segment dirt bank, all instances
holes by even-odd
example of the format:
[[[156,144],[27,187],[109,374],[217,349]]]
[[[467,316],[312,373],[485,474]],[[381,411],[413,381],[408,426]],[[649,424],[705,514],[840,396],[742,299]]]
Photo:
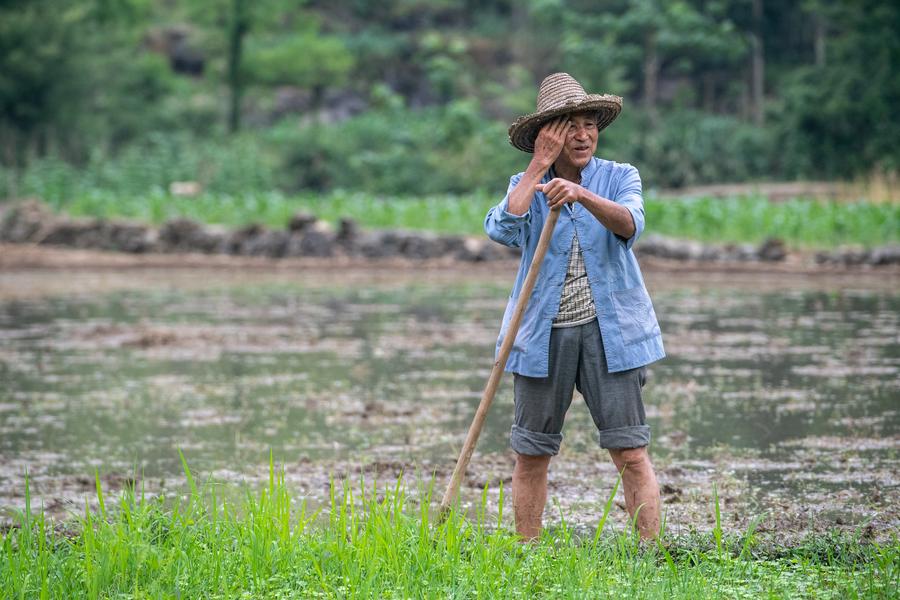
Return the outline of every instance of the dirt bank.
[[[190,253],[180,254],[137,254],[19,244],[0,244],[0,299],[20,298],[72,293],[81,290],[147,289],[176,282],[178,286],[193,287],[208,285],[211,278],[224,283],[233,280],[276,280],[298,276],[340,282],[423,280],[435,282],[456,280],[461,276],[489,281],[512,281],[518,263],[513,259],[464,264],[451,258],[422,260],[395,258],[370,259],[345,257],[319,258],[274,258]],[[900,266],[870,267],[816,264],[801,255],[778,263],[736,263],[671,260],[647,256],[639,261],[651,290],[675,286],[714,284],[721,286],[757,290],[761,289],[808,288],[833,289],[848,286],[862,286],[872,289],[896,289],[900,283]],[[140,276],[128,275],[132,271],[140,271]],[[65,279],[58,276],[60,271],[66,271]]]
[[[438,234],[426,231],[362,229],[354,220],[343,218],[335,228],[311,215],[298,213],[290,221],[286,229],[272,229],[256,224],[230,229],[182,218],[170,220],[158,227],[135,221],[73,218],[55,213],[38,201],[30,200],[0,206],[0,242],[142,254],[198,254],[242,257],[324,259],[338,262],[400,260],[439,263],[458,262],[470,264],[518,259],[520,251],[493,242],[485,237]],[[758,244],[740,243],[709,243],[664,237],[650,233],[642,237],[635,249],[637,257],[689,263],[709,263],[766,265],[786,263],[792,268],[825,265],[860,268],[900,267],[900,245],[891,245],[869,249],[844,247],[814,253],[798,251],[775,237]]]

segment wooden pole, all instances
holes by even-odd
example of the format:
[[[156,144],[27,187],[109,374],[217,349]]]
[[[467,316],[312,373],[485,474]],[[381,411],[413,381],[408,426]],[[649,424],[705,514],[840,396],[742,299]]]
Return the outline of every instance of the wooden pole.
[[[542,229],[540,238],[506,333],[497,356],[472,423],[440,506],[440,517],[443,518],[447,513],[456,495],[463,476],[470,461],[490,407],[503,374],[505,366],[538,275],[560,212],[558,208],[550,211]]]

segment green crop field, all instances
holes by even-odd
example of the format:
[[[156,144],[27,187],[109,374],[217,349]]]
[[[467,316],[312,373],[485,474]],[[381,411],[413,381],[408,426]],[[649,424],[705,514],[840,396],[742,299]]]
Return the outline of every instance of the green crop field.
[[[283,477],[270,461],[269,485],[236,505],[223,499],[224,492],[215,485],[198,486],[184,463],[188,487],[184,500],[147,499],[139,489],[127,488],[118,499],[105,496],[97,479],[98,510],[86,509],[81,519],[55,527],[39,512],[22,511],[0,541],[0,586],[6,598],[309,598],[514,597],[745,598],[817,598],[895,597],[900,575],[900,544],[896,539],[883,545],[837,534],[811,538],[793,548],[758,542],[752,526],[740,535],[723,534],[718,502],[714,509],[716,526],[711,533],[672,538],[664,534],[658,543],[640,544],[633,534],[603,532],[615,489],[594,532],[580,536],[562,523],[532,545],[524,545],[504,526],[502,510],[489,516],[484,495],[475,515],[468,518],[454,512],[441,522],[431,509],[431,487],[423,484],[414,501],[400,483],[382,487],[360,481],[358,488],[332,485],[330,506],[311,514],[285,487]]]
[[[76,216],[112,218],[125,217],[158,224],[175,217],[186,217],[205,222],[237,226],[255,222],[274,227],[284,227],[292,215],[298,212],[310,213],[335,224],[340,218],[351,218],[368,228],[408,228],[460,234],[483,235],[482,224],[486,211],[501,199],[485,194],[462,196],[433,196],[421,198],[386,198],[358,192],[335,192],[325,195],[305,195],[287,196],[277,193],[251,193],[240,195],[206,194],[191,198],[174,197],[162,191],[140,195],[124,195],[97,191],[84,193],[69,200],[50,202],[56,210]],[[900,242],[900,204],[826,201],[799,199],[776,203],[757,197],[667,199],[648,197],[645,201],[646,233],[713,242],[759,242],[769,237],[781,238],[792,247],[827,248],[849,244],[869,247]]]

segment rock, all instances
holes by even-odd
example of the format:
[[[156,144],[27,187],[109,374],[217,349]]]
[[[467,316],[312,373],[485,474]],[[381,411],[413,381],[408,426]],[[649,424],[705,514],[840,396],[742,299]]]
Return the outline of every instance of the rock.
[[[355,220],[348,218],[342,218],[339,222],[337,236],[336,238],[338,243],[349,248],[352,248],[360,234],[360,228],[358,224]]]
[[[717,260],[720,256],[719,250],[711,247],[705,248],[702,244],[687,240],[679,240],[652,235],[642,239],[637,247],[638,254],[678,260]]]
[[[854,266],[864,264],[872,264],[873,257],[873,253],[869,251],[855,248],[842,248],[834,251],[824,251],[816,253],[815,258],[815,262],[819,264],[829,264],[850,266]]]
[[[443,255],[443,247],[436,234],[428,232],[409,232],[400,241],[399,251],[402,256],[413,259],[429,259],[439,257]]]
[[[45,205],[34,199],[30,199],[14,203],[5,210],[0,225],[0,241],[14,243],[22,243],[35,241],[41,229],[56,221],[56,217]]]
[[[313,215],[306,213],[296,213],[290,220],[288,224],[288,230],[292,232],[301,232],[317,223],[318,219]]]
[[[105,230],[105,243],[106,249],[117,251],[133,253],[142,253],[154,249],[158,238],[157,232],[144,224],[117,221],[107,223]]]
[[[313,230],[302,235],[298,245],[297,251],[299,256],[318,257],[329,257],[334,255],[334,239],[329,235],[321,231]]]
[[[517,248],[510,248],[487,239],[468,237],[463,239],[463,242],[455,253],[455,257],[459,260],[474,262],[480,262],[505,259],[519,256],[521,251]]]
[[[255,238],[264,235],[265,231],[264,227],[259,224],[250,224],[231,231],[227,233],[220,247],[222,252],[234,255],[244,255],[248,254],[248,249],[254,246]]]
[[[158,239],[159,250],[171,252],[198,252],[209,253],[220,252],[226,236],[225,230],[220,227],[206,226],[186,218],[168,220],[159,230]]]
[[[518,258],[521,250],[502,246],[483,237],[467,237],[406,230],[364,230],[352,219],[340,219],[336,233],[326,223],[309,214],[297,212],[291,220],[287,230],[270,230],[256,223],[232,231],[218,225],[206,225],[184,218],[167,221],[158,230],[141,223],[95,219],[74,219],[56,215],[38,200],[0,203],[0,242],[46,244],[136,253],[153,251],[221,253],[275,257],[291,256],[322,257],[345,255],[371,258],[400,257],[416,260],[449,259],[475,262]],[[654,256],[675,260],[708,261],[783,261],[789,250],[783,240],[771,237],[757,247],[749,244],[705,244],[697,241],[673,239],[650,234],[643,238],[635,251],[642,256]],[[851,266],[900,265],[900,244],[871,249],[849,247],[815,253],[815,263]]]
[[[280,230],[265,230],[248,239],[244,242],[241,249],[243,254],[262,256],[266,256],[277,258],[285,256],[291,235],[289,232]]]
[[[900,264],[900,245],[892,245],[873,249],[870,254],[869,260],[869,264],[878,266],[889,265],[896,265]]]
[[[448,257],[454,257],[464,248],[465,238],[461,236],[447,235],[442,235],[438,237],[437,243],[441,246],[441,256]]]
[[[429,232],[418,232],[395,230],[357,231],[352,236],[352,243],[346,241],[341,244],[351,255],[373,258],[402,257],[417,260],[434,259],[446,257],[474,260],[474,254],[466,250],[468,241],[460,236],[440,235]],[[346,233],[342,236],[339,231],[338,236],[339,243],[342,238],[348,239]],[[478,252],[484,254],[479,244]],[[483,241],[489,244],[494,244],[488,240]]]
[[[751,244],[741,244],[736,246],[736,260],[751,261],[758,260],[759,256],[758,253],[758,249]]]
[[[636,247],[636,254],[643,256],[652,256],[674,260],[689,260],[705,262],[740,261],[755,261],[759,260],[776,261],[783,260],[786,256],[786,248],[784,242],[774,238],[767,241],[758,248],[750,244],[707,244],[691,240],[682,240],[653,235],[647,235]]]
[[[361,247],[365,243],[366,235],[355,220],[347,218],[343,218],[339,220],[338,229],[335,239],[337,245],[346,255],[357,256],[363,254]]]
[[[783,261],[787,255],[787,250],[785,242],[778,238],[768,238],[760,245],[755,254],[760,260],[768,262],[776,262]]]
[[[285,256],[322,257],[330,257],[334,255],[336,250],[336,236],[327,226],[324,222],[318,221],[301,231],[295,231],[290,234],[285,250]]]
[[[357,236],[357,244],[356,248],[358,255],[370,258],[377,258],[397,256],[400,252],[400,248],[403,237],[402,233],[392,230],[383,230],[379,231],[366,232]]]
[[[125,221],[107,221],[99,219],[69,219],[59,217],[53,214],[42,204],[36,201],[26,201],[7,210],[0,226],[0,240],[11,242],[28,242],[46,245],[58,245],[79,248],[87,248],[127,252],[144,252],[151,248],[156,240],[156,234],[149,226]]]
[[[191,240],[202,232],[202,226],[198,223],[189,219],[183,218],[177,218],[165,222],[160,229],[159,238],[160,243],[167,247],[175,249],[180,248],[186,248]]]
[[[868,250],[854,249],[851,248],[838,252],[838,262],[850,266],[860,265],[869,262],[870,254]]]
[[[90,220],[60,220],[47,226],[37,242],[41,244],[52,245],[58,245],[79,248],[87,248],[102,249],[105,236],[103,221],[92,219]]]

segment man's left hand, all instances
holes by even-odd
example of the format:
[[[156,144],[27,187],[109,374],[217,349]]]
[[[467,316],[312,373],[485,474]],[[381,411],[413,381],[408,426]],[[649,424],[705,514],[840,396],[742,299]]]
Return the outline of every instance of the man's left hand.
[[[580,185],[568,180],[560,178],[555,178],[545,184],[539,184],[535,186],[536,191],[543,192],[547,199],[549,207],[553,210],[559,210],[564,204],[579,201],[583,189]]]

